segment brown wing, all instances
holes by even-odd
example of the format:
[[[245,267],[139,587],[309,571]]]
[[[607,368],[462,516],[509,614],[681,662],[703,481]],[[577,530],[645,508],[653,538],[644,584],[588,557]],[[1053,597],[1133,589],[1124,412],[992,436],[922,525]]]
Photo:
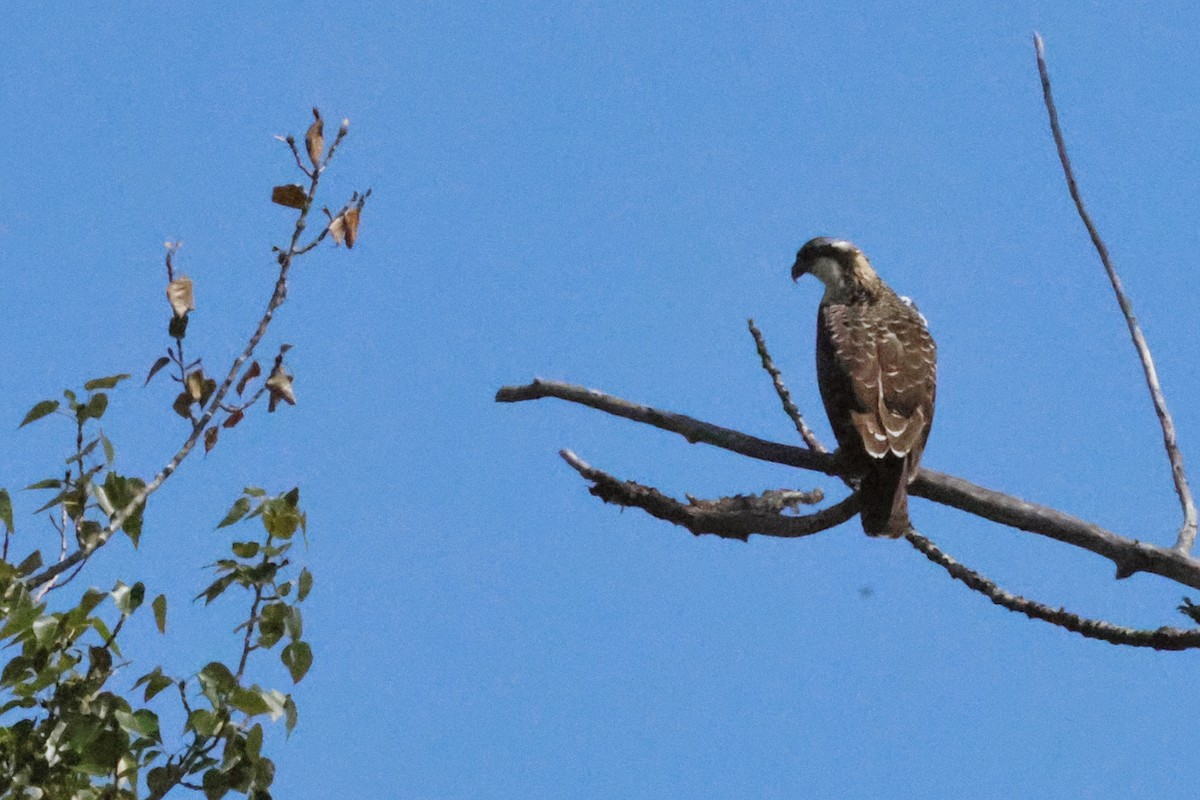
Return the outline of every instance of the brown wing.
[[[840,445],[851,456],[882,458],[889,453],[907,460],[907,475],[915,476],[932,421],[936,387],[936,347],[918,311],[891,293],[875,303],[821,306],[818,328],[818,379],[826,409]]]

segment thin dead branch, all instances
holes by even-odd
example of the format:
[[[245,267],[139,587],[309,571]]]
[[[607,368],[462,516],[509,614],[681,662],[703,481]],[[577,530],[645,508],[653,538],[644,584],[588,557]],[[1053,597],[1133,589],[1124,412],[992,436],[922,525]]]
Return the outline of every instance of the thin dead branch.
[[[1164,548],[1122,536],[1057,510],[976,485],[964,479],[923,468],[910,489],[911,494],[1006,525],[1070,544],[1108,558],[1116,565],[1118,579],[1142,572],[1157,574],[1192,588],[1200,589],[1200,561],[1174,548]],[[538,379],[527,385],[502,387],[496,394],[496,402],[519,402],[554,397],[679,434],[692,443],[704,443],[758,460],[791,466],[840,477],[844,474],[835,455],[766,440],[676,413],[630,402],[592,389],[561,382]]]
[[[1085,207],[1071,166],[1053,98],[1042,38],[1035,32],[1034,40],[1045,105],[1048,113],[1051,130],[1069,191],[1079,216],[1085,226],[1107,274],[1128,328],[1144,372],[1145,378],[1162,431],[1166,451],[1170,464],[1176,491],[1182,507],[1183,517],[1175,548],[1183,553],[1190,553],[1197,534],[1197,513],[1177,442],[1175,426],[1166,404],[1149,348],[1132,309],[1132,304],[1112,263],[1106,246]]]
[[[1060,608],[1055,608],[1005,591],[987,578],[959,563],[920,534],[910,530],[906,537],[910,544],[934,563],[944,568],[950,576],[989,598],[996,605],[1021,613],[1032,619],[1048,622],[1087,637],[1115,644],[1175,651],[1200,647],[1200,629],[1183,629],[1168,627],[1153,629],[1138,629],[1115,625],[1106,621],[1085,618]]]
[[[561,450],[561,457],[584,478],[593,483],[590,493],[607,503],[640,508],[655,517],[682,526],[696,535],[707,534],[746,541],[751,534],[793,538],[814,534],[836,526],[852,518],[860,510],[857,495],[851,495],[839,503],[809,515],[785,515],[780,513],[781,503],[778,490],[758,495],[729,497],[712,500],[689,499],[689,503],[682,503],[654,488],[630,481],[623,481],[592,467],[569,450]],[[822,494],[789,492],[788,504],[819,501]]]
[[[763,336],[753,319],[748,319],[748,328],[755,341],[758,354],[763,368],[769,375],[785,412],[792,421],[797,431],[810,450],[820,453],[829,452],[806,423],[799,409],[792,400],[790,392],[785,383],[768,350]]]

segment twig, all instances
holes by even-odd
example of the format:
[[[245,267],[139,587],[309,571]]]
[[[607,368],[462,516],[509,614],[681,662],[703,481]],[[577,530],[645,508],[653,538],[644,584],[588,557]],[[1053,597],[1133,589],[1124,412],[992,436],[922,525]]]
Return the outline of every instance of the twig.
[[[1116,565],[1118,579],[1140,572],[1154,573],[1193,588],[1200,589],[1200,561],[1174,548],[1166,548],[1119,536],[1105,529],[1049,507],[1037,505],[1009,495],[984,488],[963,479],[923,468],[909,489],[910,495],[925,498],[1005,525],[1052,538],[1108,558]],[[759,460],[802,468],[834,476],[841,476],[836,456],[769,441],[679,414],[629,402],[585,387],[540,379],[523,386],[506,386],[497,391],[496,402],[518,402],[554,397],[682,435],[690,442],[701,442]]]
[[[1159,650],[1182,650],[1200,647],[1200,631],[1165,627],[1154,629],[1137,629],[1120,626],[1101,620],[1085,618],[1061,608],[1057,609],[1006,591],[987,578],[959,563],[920,534],[910,531],[906,536],[908,541],[931,561],[942,567],[955,579],[987,597],[995,604],[1033,619],[1045,621],[1086,637],[1105,641],[1113,644],[1152,648]]]
[[[1197,534],[1197,513],[1178,446],[1175,427],[1164,397],[1149,348],[1134,314],[1131,303],[1111,262],[1107,248],[1084,206],[1068,156],[1051,90],[1051,84],[1044,55],[1044,44],[1041,36],[1035,33],[1034,40],[1045,105],[1049,116],[1049,122],[1068,188],[1080,218],[1085,226],[1107,274],[1115,294],[1143,368],[1147,385],[1162,429],[1165,448],[1170,464],[1176,491],[1182,507],[1183,517],[1175,548],[1185,554],[1190,552]]]
[[[691,443],[704,443],[761,460],[799,467],[833,476],[841,474],[834,455],[769,441],[731,429],[707,423],[685,415],[631,402],[593,389],[553,380],[535,379],[532,383],[522,386],[506,386],[499,389],[495,397],[496,402],[513,403],[552,397],[587,406],[621,417],[679,434]]]
[[[771,377],[777,394],[786,413],[792,421],[798,433],[810,449],[821,454],[828,451],[805,422],[798,408],[792,400],[790,393],[772,359],[763,336],[753,319],[748,319],[748,327],[755,341],[757,351],[763,367]]]
[[[832,528],[853,517],[859,510],[858,495],[851,495],[841,502],[813,514],[792,516],[778,513],[777,500],[752,496],[714,500],[700,500],[692,498],[685,504],[663,494],[656,489],[630,481],[622,481],[589,465],[569,450],[561,450],[560,456],[584,478],[594,484],[589,491],[605,502],[627,507],[637,507],[656,517],[683,527],[696,535],[707,534],[746,541],[751,534],[790,538],[806,536]]]
[[[246,628],[242,649],[237,670],[235,676],[239,683],[243,677],[250,652],[254,649],[252,638],[255,626],[258,621],[258,610],[263,598],[262,586],[255,586],[255,594]]]

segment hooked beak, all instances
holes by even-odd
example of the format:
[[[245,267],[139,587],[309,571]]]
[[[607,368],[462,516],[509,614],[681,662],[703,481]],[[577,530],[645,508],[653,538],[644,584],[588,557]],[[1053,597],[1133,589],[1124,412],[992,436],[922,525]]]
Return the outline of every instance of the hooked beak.
[[[806,267],[802,262],[798,256],[792,268],[791,274],[793,281],[796,281],[808,271]]]

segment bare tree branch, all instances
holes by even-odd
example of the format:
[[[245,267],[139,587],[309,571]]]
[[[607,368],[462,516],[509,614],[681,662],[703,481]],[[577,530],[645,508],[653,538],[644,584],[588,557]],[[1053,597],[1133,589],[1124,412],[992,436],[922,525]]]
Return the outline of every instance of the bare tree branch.
[[[1113,644],[1152,648],[1159,650],[1182,650],[1200,647],[1200,629],[1182,629],[1167,627],[1155,629],[1137,629],[1120,626],[1101,620],[1083,618],[1062,608],[1056,608],[1007,592],[985,577],[959,563],[917,532],[909,532],[905,538],[932,562],[941,566],[955,579],[987,597],[995,604],[1037,620],[1048,622],[1086,637],[1106,641]]]
[[[909,490],[911,495],[937,502],[1005,525],[1052,538],[1085,549],[1112,560],[1120,579],[1142,571],[1157,574],[1189,587],[1200,589],[1200,561],[1177,549],[1160,547],[1119,535],[1055,509],[981,487],[963,479],[923,468]],[[762,439],[676,413],[641,405],[594,390],[562,382],[537,379],[528,385],[501,387],[495,398],[497,402],[518,402],[554,397],[679,434],[692,443],[701,442],[759,460],[787,465],[840,477],[843,473],[836,456]]]
[[[748,328],[755,341],[757,351],[764,369],[770,376],[785,412],[792,421],[797,431],[810,450],[820,453],[829,452],[808,426],[795,403],[791,400],[791,395],[767,348],[765,340],[753,319],[748,319]]]
[[[594,484],[589,491],[605,502],[627,507],[638,507],[658,518],[682,526],[696,535],[707,534],[746,541],[751,534],[790,538],[811,535],[836,526],[852,518],[859,510],[859,499],[855,494],[834,505],[810,515],[789,516],[779,513],[782,505],[792,506],[798,502],[818,502],[822,493],[787,492],[793,497],[781,499],[779,491],[769,492],[759,496],[740,496],[715,500],[701,500],[692,498],[685,504],[663,494],[656,489],[630,481],[622,481],[589,465],[569,450],[561,450],[561,457],[583,477]]]
[[[1085,226],[1107,274],[1126,322],[1145,374],[1145,378],[1163,433],[1164,444],[1171,468],[1175,487],[1183,510],[1183,521],[1175,547],[1180,552],[1189,553],[1194,543],[1197,532],[1197,513],[1177,442],[1175,426],[1166,404],[1149,348],[1132,309],[1132,305],[1112,264],[1107,248],[1085,208],[1068,156],[1051,90],[1051,84],[1044,55],[1044,43],[1039,34],[1035,33],[1034,40],[1045,105],[1048,113],[1050,126],[1069,191],[1081,220]]]
[[[760,460],[799,467],[833,476],[841,476],[834,454],[812,452],[803,448],[773,442],[698,420],[688,416],[635,403],[592,389],[559,381],[536,379],[532,383],[522,386],[506,386],[499,389],[495,397],[496,402],[511,403],[552,397],[591,407],[604,412],[679,434],[691,443],[704,443]]]
[[[852,518],[859,510],[858,497],[852,494],[836,505],[810,515],[790,516],[781,514],[782,507],[821,501],[821,492],[765,492],[759,495],[729,497],[716,500],[701,500],[689,497],[687,505],[665,495],[657,489],[630,481],[623,481],[591,466],[569,450],[561,450],[561,457],[584,478],[593,483],[590,493],[607,503],[640,508],[655,517],[686,528],[695,535],[709,534],[744,541],[752,534],[780,537],[802,537],[826,530]],[[1086,637],[1117,644],[1165,650],[1181,650],[1200,647],[1200,629],[1189,630],[1167,627],[1155,629],[1135,629],[1085,617],[1008,592],[989,579],[959,563],[915,530],[905,537],[915,548],[952,577],[1002,607],[1057,626]]]

